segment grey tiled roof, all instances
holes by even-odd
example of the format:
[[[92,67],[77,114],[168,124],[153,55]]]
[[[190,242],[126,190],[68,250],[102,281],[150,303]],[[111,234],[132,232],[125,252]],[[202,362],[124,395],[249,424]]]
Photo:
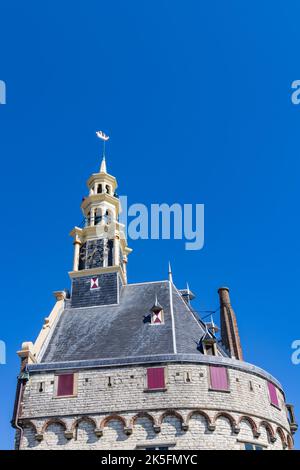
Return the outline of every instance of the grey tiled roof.
[[[130,358],[155,355],[184,354],[201,354],[197,349],[197,343],[205,332],[205,328],[199,319],[184,301],[176,288],[167,281],[150,283],[129,284],[122,287],[119,304],[115,305],[74,308],[67,302],[43,355],[41,359],[41,363],[53,363],[101,359]],[[158,325],[150,325],[150,310],[155,300],[156,294],[164,312],[164,324]]]

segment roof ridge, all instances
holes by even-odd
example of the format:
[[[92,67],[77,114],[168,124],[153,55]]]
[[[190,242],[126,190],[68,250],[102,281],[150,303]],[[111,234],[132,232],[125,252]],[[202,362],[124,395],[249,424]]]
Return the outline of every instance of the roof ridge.
[[[153,284],[162,283],[166,283],[170,281],[166,280],[161,280],[159,281],[151,281],[136,283],[132,283],[124,285],[123,287],[127,287],[139,285]]]

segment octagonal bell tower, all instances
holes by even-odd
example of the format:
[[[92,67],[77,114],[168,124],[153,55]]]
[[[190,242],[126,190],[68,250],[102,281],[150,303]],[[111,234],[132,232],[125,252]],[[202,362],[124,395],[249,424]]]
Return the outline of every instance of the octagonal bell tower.
[[[126,268],[128,255],[132,250],[128,247],[124,227],[119,221],[119,215],[121,211],[120,201],[116,192],[117,186],[116,178],[107,172],[105,155],[103,155],[100,171],[91,175],[87,182],[89,192],[88,196],[83,198],[81,206],[84,218],[83,227],[75,227],[70,234],[74,239],[74,252],[73,269],[69,274],[72,281],[72,307],[79,307],[83,304],[87,305],[112,304],[118,303],[120,288],[127,283],[127,275]]]

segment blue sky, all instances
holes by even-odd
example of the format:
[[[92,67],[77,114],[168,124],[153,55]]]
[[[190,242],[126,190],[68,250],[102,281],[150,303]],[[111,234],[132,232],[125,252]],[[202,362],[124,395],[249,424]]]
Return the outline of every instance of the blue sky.
[[[218,305],[217,288],[228,284],[238,320],[245,358],[274,374],[285,387],[288,402],[294,403],[299,420],[299,367],[291,363],[291,342],[300,337],[299,316],[299,163],[300,106],[291,104],[291,82],[300,78],[300,58],[299,2],[243,1],[154,0],[150,2],[115,0],[20,2],[2,1],[0,37],[1,50],[0,77],[7,84],[7,104],[0,107],[1,205],[1,279],[2,297],[0,338],[7,344],[7,365],[0,366],[1,448],[12,448],[13,432],[10,425],[19,362],[15,352],[25,340],[34,340],[54,302],[52,292],[70,286],[67,272],[72,268],[72,241],[68,234],[73,226],[81,222],[80,201],[86,190],[85,181],[99,167],[101,149],[94,133],[99,128],[111,135],[108,151],[108,170],[118,178],[120,194],[127,194],[130,203],[205,203],[205,247],[199,251],[185,251],[183,241],[134,241],[128,266],[129,282],[166,279],[168,259],[172,261],[175,284],[182,288],[187,280],[198,298],[193,303],[197,310],[215,309]]]

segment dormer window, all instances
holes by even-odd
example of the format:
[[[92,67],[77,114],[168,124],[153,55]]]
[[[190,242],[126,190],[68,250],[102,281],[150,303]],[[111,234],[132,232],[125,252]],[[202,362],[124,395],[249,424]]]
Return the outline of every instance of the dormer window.
[[[204,354],[207,355],[216,356],[216,348],[215,343],[211,342],[206,342],[208,343],[204,344]]]
[[[90,280],[90,290],[95,290],[99,289],[99,278],[97,277],[92,277]]]
[[[154,325],[160,325],[164,323],[164,314],[162,306],[160,305],[156,296],[155,302],[152,308],[151,309],[151,324]]]
[[[153,312],[152,311],[151,320],[151,324],[155,324],[155,325],[164,323],[163,318],[163,310],[159,310],[161,311]]]
[[[200,340],[198,346],[198,350],[204,354],[206,355],[215,356],[217,355],[217,348],[216,339],[213,335],[208,332],[208,329],[206,329],[206,332]]]

